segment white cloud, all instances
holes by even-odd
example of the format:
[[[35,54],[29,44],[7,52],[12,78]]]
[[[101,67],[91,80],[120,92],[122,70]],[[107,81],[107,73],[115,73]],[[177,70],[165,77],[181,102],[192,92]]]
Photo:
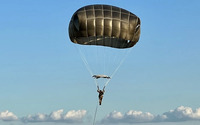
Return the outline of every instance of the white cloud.
[[[45,122],[48,118],[48,116],[44,114],[39,113],[35,115],[29,115],[25,117],[24,116],[21,120],[24,122]]]
[[[108,114],[102,121],[102,123],[120,123],[118,122],[123,123],[133,123],[148,122],[153,120],[154,119],[154,115],[150,114],[152,113],[146,112],[144,113],[140,111],[129,110],[127,113],[123,114],[120,112],[114,111]]]
[[[200,108],[193,110],[192,108],[188,107],[181,106],[173,110],[171,110],[162,114],[163,115],[154,115],[148,112],[146,112],[130,110],[124,114],[123,114],[120,112],[114,111],[108,114],[101,122],[102,123],[140,123],[157,122],[172,122],[185,121],[196,120],[200,120]]]
[[[102,120],[102,123],[111,123],[109,122],[114,123],[120,122],[123,118],[124,117],[122,113],[120,112],[114,111],[110,113]]]
[[[13,114],[13,113],[8,111],[7,109],[6,111],[2,112],[0,112],[0,120],[7,121],[11,121],[18,120],[17,116]]]
[[[181,106],[175,109],[176,110],[171,110],[168,112],[163,113],[163,115],[166,115],[167,119],[165,120],[170,121],[180,121],[195,120],[200,120],[200,108],[193,110],[192,108],[188,107]]]
[[[142,113],[144,112],[131,110],[127,112],[124,117],[126,117],[124,118],[130,122],[148,122],[153,120],[155,116],[148,112]]]
[[[188,107],[180,106],[173,110],[171,110],[160,115],[154,115],[148,112],[146,112],[131,110],[123,114],[123,113],[116,111],[114,111],[110,113],[105,117],[101,120],[101,123],[107,124],[108,123],[143,123],[162,122],[177,122],[182,121],[199,120],[200,122],[200,108],[198,108],[194,110],[192,108]],[[86,115],[87,111],[85,110],[71,110],[65,113],[63,109],[59,109],[61,110],[54,111],[48,114],[40,113],[33,115],[29,115],[25,117],[22,118],[18,118],[14,113],[8,111],[0,112],[0,120],[7,121],[21,120],[23,122],[55,122],[74,123],[79,123],[83,122],[84,118]]]
[[[49,117],[50,117],[50,119],[54,120],[52,121],[57,120],[61,120],[62,119],[62,115],[64,110],[62,109],[60,110],[58,110],[51,113]]]
[[[65,116],[64,115],[64,119],[77,120],[81,120],[86,114],[86,110],[82,110],[74,111],[76,110],[72,110],[68,112],[67,112]]]
[[[84,117],[86,114],[86,110],[79,110],[77,111],[73,110],[69,111],[66,113],[65,114],[63,113],[64,111],[63,109],[59,109],[61,110],[54,111],[48,115],[49,114],[43,114],[39,113],[35,115],[29,115],[25,117],[22,118],[22,121],[25,122],[64,122],[71,123],[82,122]]]

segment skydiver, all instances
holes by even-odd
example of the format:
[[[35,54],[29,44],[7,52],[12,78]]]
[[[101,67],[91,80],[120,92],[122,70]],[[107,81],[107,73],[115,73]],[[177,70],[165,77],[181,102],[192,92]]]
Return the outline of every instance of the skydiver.
[[[101,89],[100,91],[99,86],[96,87],[98,88],[97,91],[99,94],[98,98],[99,96],[99,105],[101,105],[103,97],[105,90],[105,85],[102,91]]]

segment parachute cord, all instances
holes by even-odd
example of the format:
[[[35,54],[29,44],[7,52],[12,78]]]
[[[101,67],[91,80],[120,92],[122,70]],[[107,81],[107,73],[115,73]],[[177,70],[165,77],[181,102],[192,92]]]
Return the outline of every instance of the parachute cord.
[[[97,88],[99,85],[96,79],[94,77],[94,80]]]
[[[91,68],[90,68],[88,63],[86,59],[84,54],[82,52],[80,48],[78,47],[81,58],[85,65],[91,76],[93,75]]]
[[[98,104],[99,106],[98,101],[97,103],[94,116],[93,123],[93,125],[95,125],[96,121],[96,117],[98,109]]]
[[[82,52],[80,48],[81,47],[77,47],[79,51],[80,55],[80,56],[86,67],[91,76],[93,76],[93,73],[90,67],[88,62],[87,61],[86,57],[85,56]],[[94,81],[97,88],[98,84],[98,83],[96,79],[94,79]]]
[[[86,59],[84,54],[82,52],[80,48],[78,47],[77,47],[79,51],[81,58],[85,65],[87,69],[91,76],[93,76],[93,73],[90,67],[89,68],[89,64]],[[98,86],[98,83],[96,79],[94,79],[96,87]]]
[[[121,61],[117,68],[115,69],[111,76],[112,79],[116,73],[119,69],[129,54],[131,52],[132,48],[130,48],[127,52],[123,59]],[[108,79],[104,86],[105,88],[107,86],[111,79]]]

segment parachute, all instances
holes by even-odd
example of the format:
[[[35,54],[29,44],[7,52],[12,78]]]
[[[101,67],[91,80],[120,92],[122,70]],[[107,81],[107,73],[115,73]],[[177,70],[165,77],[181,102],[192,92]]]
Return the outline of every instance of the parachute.
[[[119,49],[122,50],[126,49],[131,48],[138,42],[140,35],[140,18],[138,17],[134,14],[124,9],[109,5],[102,5],[98,4],[96,5],[91,5],[85,6],[77,10],[73,15],[70,21],[69,26],[69,35],[70,39],[72,42],[77,44],[91,46],[91,45],[95,46],[99,46],[113,48],[119,50]],[[103,63],[103,60],[112,60],[113,56],[114,57],[111,53],[111,56],[106,59],[101,59],[106,57],[104,57],[100,58],[100,57],[101,56],[109,55],[111,49],[107,51],[104,48],[99,51],[101,52],[97,52],[96,53],[100,53],[95,58],[99,58],[98,65],[93,69],[97,70],[95,69],[101,66],[99,65],[105,64],[105,61]],[[97,79],[100,78],[106,78],[108,77],[94,77],[95,76],[91,69],[87,59],[86,58],[81,49],[79,51],[82,59],[91,75],[92,76]],[[119,68],[124,60],[124,58],[122,58],[120,62],[119,60],[118,66],[115,66],[114,72],[109,74],[100,72],[96,72],[95,74],[106,74],[110,77],[114,77],[113,76]],[[91,59],[91,55],[95,53],[94,51],[89,52],[88,54]],[[107,85],[110,80],[109,78],[108,81],[104,84]],[[95,51],[97,51],[98,48],[95,48]],[[119,51],[120,53],[116,55],[119,55],[122,53]],[[106,68],[106,69],[111,67],[110,66]]]
[[[124,9],[117,7],[109,5],[104,5],[98,4],[96,5],[91,5],[85,6],[79,9],[75,12],[71,18],[69,25],[69,36],[71,41],[76,44],[90,46],[98,46],[99,48],[95,48],[91,51],[84,55],[83,50],[79,49],[80,55],[87,68],[90,73],[90,75],[97,79],[100,78],[107,78],[105,77],[95,77],[93,72],[90,66],[95,64],[93,60],[90,65],[85,55],[89,55],[90,60],[92,58],[92,54],[96,54],[96,58],[98,64],[94,67],[93,71],[100,67],[102,69],[108,69],[118,61],[114,60],[119,58],[118,57],[122,52],[118,50],[126,50],[133,47],[138,41],[140,36],[140,18],[134,14]],[[115,68],[113,73],[97,72],[95,74],[106,74],[112,78],[115,73],[119,68],[124,60],[123,56],[118,62],[119,62]],[[110,66],[102,68],[102,66],[107,64],[109,60],[114,61],[108,65]],[[106,60],[105,56],[108,56],[110,53],[110,55]],[[104,49],[107,47],[112,49]],[[116,53],[115,57],[112,53]],[[92,48],[87,48],[86,51]],[[99,46],[104,47],[100,49]],[[99,51],[100,52],[94,52]],[[107,80],[110,81],[110,79]]]
[[[124,9],[109,5],[103,5],[97,4],[99,5],[91,5],[85,6],[79,9],[75,12],[71,18],[69,25],[69,36],[71,41],[76,44],[80,44],[78,47],[81,58],[90,74],[94,79],[96,85],[99,90],[99,86],[98,81],[106,83],[103,88],[104,89],[113,77],[120,67],[124,61],[133,46],[139,41],[140,35],[140,24],[141,26],[140,18],[134,14]],[[97,104],[94,116],[93,125],[95,124],[95,121],[97,112],[98,104]]]
[[[140,35],[140,21],[139,17],[128,11],[114,6],[106,5],[89,5],[84,7],[83,7],[76,11],[73,15],[70,22],[69,27],[69,35],[72,42],[75,43],[85,45],[95,45],[111,47],[116,48],[121,48],[123,49],[132,47],[138,42]]]

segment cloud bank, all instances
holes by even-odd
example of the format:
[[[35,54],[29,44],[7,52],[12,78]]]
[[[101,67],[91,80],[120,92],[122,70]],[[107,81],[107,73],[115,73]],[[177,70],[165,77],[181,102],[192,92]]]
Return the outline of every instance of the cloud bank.
[[[110,113],[99,122],[103,124],[116,123],[125,123],[123,124],[129,123],[127,124],[136,123],[143,123],[162,122],[176,122],[187,121],[196,120],[200,121],[200,108],[195,109],[193,110],[192,108],[188,107],[180,106],[173,110],[172,110],[165,112],[161,115],[154,115],[149,112],[144,112],[140,111],[130,110],[124,114],[120,112],[116,111],[114,111]],[[52,122],[77,123],[81,123],[83,122],[86,115],[87,115],[87,111],[85,110],[71,110],[65,113],[63,109],[59,109],[61,110],[54,111],[49,114],[39,113],[38,113],[34,115],[28,115],[24,117],[20,118],[19,118],[13,113],[8,111],[0,112],[0,120],[5,121],[20,121],[25,123],[29,123],[29,122],[33,123],[38,122]]]
[[[13,114],[13,113],[8,111],[7,109],[6,111],[2,112],[0,112],[0,120],[7,121],[13,121],[18,120],[17,116]]]
[[[74,123],[78,123],[83,122],[83,119],[86,114],[86,110],[76,110],[78,111],[73,110],[69,111],[66,113],[65,114],[63,109],[61,109],[56,111],[55,111],[49,114],[44,114],[40,113],[33,115],[29,115],[25,117],[21,118],[22,122],[61,122]]]
[[[188,107],[181,106],[175,109],[176,110],[171,110],[168,112],[163,113],[163,115],[167,117],[166,120],[169,121],[180,121],[195,120],[200,120],[200,108],[198,108],[194,110],[192,108]]]
[[[181,106],[173,110],[171,110],[162,114],[163,115],[154,115],[148,112],[146,112],[130,110],[124,114],[123,114],[120,112],[114,111],[110,113],[104,118],[102,119],[101,123],[141,123],[158,122],[174,122],[185,121],[196,120],[200,120],[200,108],[193,110],[192,108],[188,107]]]

